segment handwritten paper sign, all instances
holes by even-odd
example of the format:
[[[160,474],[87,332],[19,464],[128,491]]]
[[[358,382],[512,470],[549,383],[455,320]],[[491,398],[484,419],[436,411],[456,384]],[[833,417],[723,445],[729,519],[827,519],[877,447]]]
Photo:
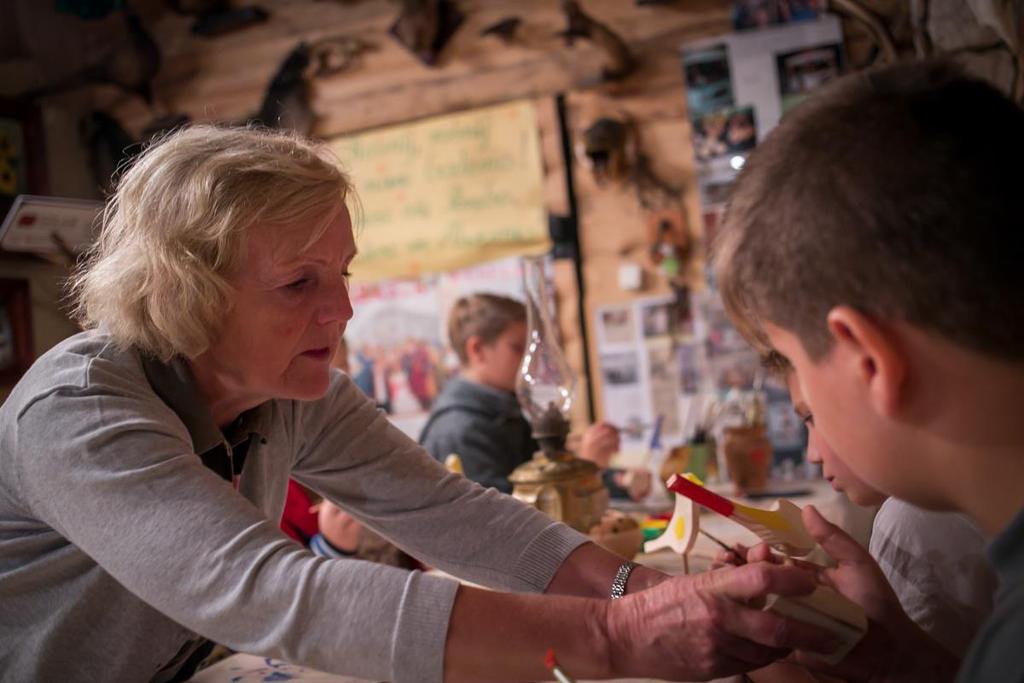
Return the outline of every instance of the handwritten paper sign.
[[[330,145],[352,177],[362,210],[362,227],[356,237],[360,252],[353,267],[357,281],[365,282],[447,271],[512,255],[544,253],[550,246],[542,193],[543,180],[536,116],[532,103],[520,101],[334,139]]]

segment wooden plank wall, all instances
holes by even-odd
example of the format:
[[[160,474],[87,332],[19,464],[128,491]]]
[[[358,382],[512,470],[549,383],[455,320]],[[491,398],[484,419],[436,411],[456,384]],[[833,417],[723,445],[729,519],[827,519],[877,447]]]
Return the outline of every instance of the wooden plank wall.
[[[283,59],[299,41],[341,35],[361,38],[375,47],[358,58],[350,70],[314,83],[312,104],[319,117],[313,133],[325,137],[526,97],[536,101],[541,129],[548,210],[563,215],[568,209],[554,95],[566,93],[570,132],[575,142],[596,116],[626,114],[634,122],[656,172],[672,184],[687,188],[679,207],[696,237],[700,233],[679,52],[681,42],[728,31],[728,0],[700,0],[640,6],[629,0],[582,0],[584,10],[622,35],[641,61],[639,70],[621,83],[601,83],[604,54],[587,40],[568,48],[558,34],[566,25],[557,0],[458,0],[467,17],[433,69],[423,66],[386,32],[398,13],[398,3],[381,0],[357,1],[261,0],[272,16],[266,24],[214,39],[198,38],[187,31],[192,20],[167,11],[165,3],[147,0],[134,4],[162,49],[163,65],[154,85],[156,105],[152,108],[111,88],[94,88],[91,106],[110,112],[136,135],[156,116],[168,112],[186,113],[195,121],[242,121],[259,109],[264,89]],[[591,332],[589,348],[584,349],[577,312],[578,292],[570,263],[560,263],[555,272],[561,325],[568,356],[583,380],[583,353],[589,353],[595,368],[593,310],[600,304],[629,300],[638,294],[622,292],[616,284],[619,264],[625,259],[642,265],[650,287],[642,295],[669,291],[649,261],[647,219],[629,185],[598,186],[585,168],[576,163],[573,175],[579,203],[585,307]],[[512,14],[523,19],[519,34],[512,44],[479,35],[482,29]],[[585,401],[579,400],[578,415],[582,420]]]
[[[214,40],[194,38],[184,30],[188,20],[164,12],[147,18],[164,50],[165,64],[156,84],[159,101],[166,110],[187,113],[195,120],[239,121],[258,109],[266,83],[297,41],[340,35],[360,37],[376,47],[361,56],[350,71],[314,83],[313,107],[319,116],[314,133],[324,137],[525,97],[533,98],[538,108],[549,211],[560,215],[569,211],[554,94],[567,93],[569,130],[575,143],[596,117],[607,114],[631,118],[657,173],[670,183],[687,189],[680,207],[694,236],[699,236],[699,220],[678,49],[683,41],[728,30],[728,1],[709,0],[641,7],[624,0],[583,0],[585,11],[618,31],[642,61],[638,71],[622,83],[602,84],[603,52],[584,40],[569,48],[557,34],[566,25],[555,0],[468,0],[459,3],[467,17],[433,69],[423,66],[386,33],[397,13],[397,3],[372,0],[352,3],[281,0],[265,4],[274,16],[266,25]],[[616,272],[625,259],[642,265],[649,288],[640,295],[668,292],[666,284],[649,262],[647,219],[629,185],[598,186],[588,170],[577,161],[573,175],[578,201],[589,346],[584,348],[578,316],[578,291],[570,262],[560,262],[555,269],[560,324],[566,352],[581,381],[579,397],[588,389],[582,354],[590,354],[592,368],[596,368],[594,310],[602,304],[629,300],[639,295],[618,289]],[[482,29],[512,14],[523,18],[517,40],[511,44],[479,35]],[[130,129],[142,129],[152,115],[136,101],[120,99],[112,108]],[[586,419],[586,401],[576,401],[577,425]],[[595,404],[600,418],[600,378],[594,375]]]

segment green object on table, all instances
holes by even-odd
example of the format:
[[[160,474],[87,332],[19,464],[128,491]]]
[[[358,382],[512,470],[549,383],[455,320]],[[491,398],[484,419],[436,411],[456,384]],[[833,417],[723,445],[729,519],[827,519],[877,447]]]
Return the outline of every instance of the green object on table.
[[[714,455],[713,451],[714,441],[707,441],[703,442],[694,442],[689,444],[690,452],[686,467],[687,470],[695,475],[703,481],[707,479],[707,464],[709,459]]]

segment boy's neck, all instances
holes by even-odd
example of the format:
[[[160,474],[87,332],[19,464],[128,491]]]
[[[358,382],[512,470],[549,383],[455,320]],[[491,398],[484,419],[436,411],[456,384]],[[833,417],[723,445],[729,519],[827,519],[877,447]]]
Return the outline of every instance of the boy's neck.
[[[950,468],[952,477],[950,496],[958,509],[972,517],[987,536],[992,537],[999,535],[1024,509],[1024,445],[1017,445],[1003,449],[982,446],[971,449],[965,448],[953,453],[949,462],[959,463]]]
[[[1024,424],[1021,420],[1021,402],[1024,397],[1024,365],[1001,360],[933,341],[929,344],[913,344],[919,371],[917,396],[924,396],[916,406],[917,416],[925,421],[918,445],[933,455],[926,463],[941,480],[946,499],[973,518],[988,536],[998,535],[1024,508]]]
[[[466,366],[462,366],[461,373],[462,378],[469,381],[499,391],[512,392],[515,390],[498,385],[487,377],[485,373],[476,368]]]

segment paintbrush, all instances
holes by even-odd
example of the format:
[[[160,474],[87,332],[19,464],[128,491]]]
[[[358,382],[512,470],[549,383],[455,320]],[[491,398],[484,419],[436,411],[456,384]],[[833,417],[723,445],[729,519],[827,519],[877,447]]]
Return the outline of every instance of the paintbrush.
[[[549,648],[545,657],[545,664],[548,669],[551,670],[555,678],[558,683],[575,683],[574,679],[564,672],[557,662],[553,648]]]
[[[734,549],[721,540],[702,529],[698,529],[698,532],[705,536],[728,552],[731,553],[737,557],[736,565],[738,566],[746,564],[746,560]]]

